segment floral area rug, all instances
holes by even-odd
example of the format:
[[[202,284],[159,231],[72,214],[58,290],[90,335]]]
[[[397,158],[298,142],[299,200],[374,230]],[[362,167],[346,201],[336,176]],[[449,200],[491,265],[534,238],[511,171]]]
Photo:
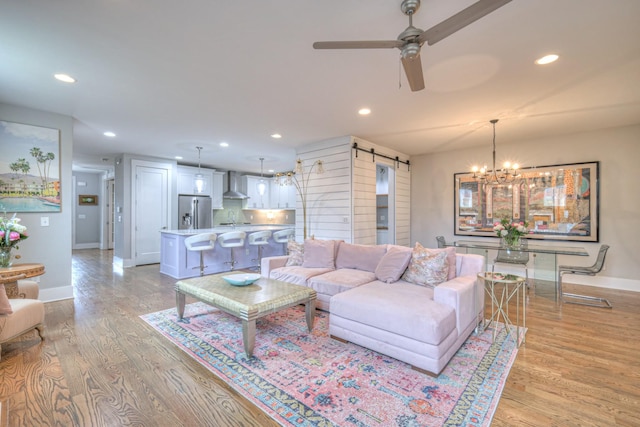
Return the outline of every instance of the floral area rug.
[[[269,315],[257,321],[254,356],[248,359],[243,349],[241,320],[199,302],[186,306],[184,320],[178,321],[175,308],[140,317],[172,342],[284,426],[347,426],[351,427],[396,426],[400,427],[435,426],[489,426],[507,377],[517,353],[512,337],[507,335],[501,324],[495,342],[491,328],[477,335],[473,333],[438,377],[434,378],[414,370],[407,364],[359,346],[334,340],[328,335],[329,313],[317,311],[313,332],[308,333],[302,305]]]

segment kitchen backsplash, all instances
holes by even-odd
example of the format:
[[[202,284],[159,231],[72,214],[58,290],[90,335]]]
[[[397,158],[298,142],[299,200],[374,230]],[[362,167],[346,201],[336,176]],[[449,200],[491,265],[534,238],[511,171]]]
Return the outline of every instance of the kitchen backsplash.
[[[242,210],[243,200],[225,199],[223,203],[223,209],[219,209],[213,210],[213,222],[214,226],[223,223],[228,223],[235,219],[236,224],[246,223],[257,224],[295,224],[295,210]]]

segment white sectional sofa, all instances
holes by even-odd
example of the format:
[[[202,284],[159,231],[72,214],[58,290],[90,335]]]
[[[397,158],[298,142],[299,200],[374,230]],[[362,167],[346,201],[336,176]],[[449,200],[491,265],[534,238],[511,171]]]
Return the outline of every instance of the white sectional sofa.
[[[304,253],[301,260],[292,263],[290,257],[299,257],[299,253],[285,256],[263,258],[261,272],[263,276],[314,288],[318,295],[317,308],[330,312],[330,334],[335,338],[349,341],[403,361],[432,374],[439,374],[474,329],[484,306],[484,290],[476,275],[484,269],[484,257],[477,255],[455,254],[455,248],[437,249],[412,248],[393,245],[357,245],[339,241],[307,240],[304,244]],[[419,265],[425,252],[430,257],[447,258],[445,270],[439,272],[442,282],[431,287],[409,282],[403,279],[416,280],[414,266]],[[427,282],[431,278],[427,272]]]

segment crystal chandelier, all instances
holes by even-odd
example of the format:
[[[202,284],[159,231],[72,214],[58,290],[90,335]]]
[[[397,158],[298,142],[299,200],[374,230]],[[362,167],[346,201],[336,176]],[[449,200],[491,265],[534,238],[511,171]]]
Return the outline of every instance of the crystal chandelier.
[[[304,239],[307,239],[307,192],[309,180],[315,167],[316,174],[324,174],[323,161],[321,160],[316,160],[306,172],[305,170],[302,159],[297,159],[295,170],[286,172],[279,172],[275,174],[275,183],[279,185],[294,185],[301,200],[303,212],[303,223]]]
[[[504,162],[502,169],[496,170],[496,135],[495,126],[499,119],[494,119],[489,122],[493,124],[493,141],[492,164],[492,170],[488,169],[486,163],[481,169],[474,165],[472,168],[473,178],[482,183],[493,185],[500,184],[505,184],[512,183],[520,177],[518,170],[520,166],[516,163],[512,164],[508,161]]]

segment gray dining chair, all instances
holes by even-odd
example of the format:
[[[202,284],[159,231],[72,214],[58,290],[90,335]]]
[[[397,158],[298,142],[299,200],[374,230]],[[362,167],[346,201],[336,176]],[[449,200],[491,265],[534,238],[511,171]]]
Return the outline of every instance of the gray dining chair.
[[[445,238],[442,236],[438,236],[436,237],[437,243],[437,247],[440,248],[444,248],[446,244]]]
[[[607,299],[603,298],[585,295],[563,292],[562,287],[562,279],[565,274],[574,274],[594,276],[603,270],[606,254],[610,246],[603,244],[600,248],[595,263],[591,266],[574,266],[562,265],[558,266],[558,292],[564,303],[578,304],[602,308],[612,308],[611,304]]]
[[[530,259],[530,254],[527,250],[507,249],[499,249],[496,257],[493,262],[492,269],[492,274],[495,269],[495,265],[500,263],[509,264],[521,265],[524,267],[525,275],[525,283],[528,289],[530,286],[528,276],[528,269],[527,265]],[[522,239],[522,249],[527,249],[528,244],[526,239]]]

